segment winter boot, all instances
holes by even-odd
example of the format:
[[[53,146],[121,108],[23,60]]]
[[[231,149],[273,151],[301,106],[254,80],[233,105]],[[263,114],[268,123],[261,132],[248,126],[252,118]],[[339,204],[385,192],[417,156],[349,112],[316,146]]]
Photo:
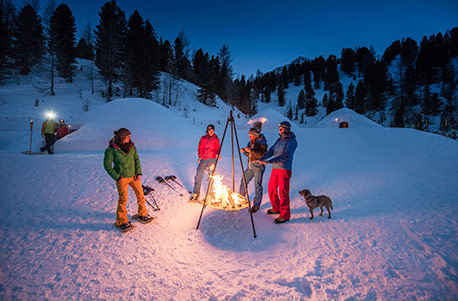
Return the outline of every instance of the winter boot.
[[[188,201],[192,202],[196,202],[198,201],[198,197],[197,193],[193,193],[191,196],[190,200]]]
[[[137,214],[133,216],[132,217],[132,218],[140,222],[145,224],[149,223],[155,219],[157,217],[153,217],[148,214],[144,216],[140,216]]]

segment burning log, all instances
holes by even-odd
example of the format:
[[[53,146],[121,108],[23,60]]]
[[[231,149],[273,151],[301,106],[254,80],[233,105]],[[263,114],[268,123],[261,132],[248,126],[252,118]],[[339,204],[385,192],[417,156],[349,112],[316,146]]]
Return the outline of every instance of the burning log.
[[[222,210],[231,211],[237,211],[241,209],[248,208],[248,201],[244,197],[237,193],[230,190],[227,186],[223,184],[222,179],[225,177],[221,175],[214,175],[212,179],[213,187],[211,195],[209,195],[210,199],[208,205],[213,208]]]

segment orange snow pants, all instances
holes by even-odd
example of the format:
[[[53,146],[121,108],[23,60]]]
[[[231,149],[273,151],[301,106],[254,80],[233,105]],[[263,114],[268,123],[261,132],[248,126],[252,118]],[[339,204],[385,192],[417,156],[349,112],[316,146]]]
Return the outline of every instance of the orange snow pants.
[[[128,187],[131,186],[137,198],[138,208],[138,215],[143,216],[147,215],[146,201],[144,195],[140,180],[135,181],[133,177],[128,178],[123,178],[117,181],[116,182],[119,197],[116,215],[116,225],[121,225],[129,221],[127,214],[126,206],[128,198]]]

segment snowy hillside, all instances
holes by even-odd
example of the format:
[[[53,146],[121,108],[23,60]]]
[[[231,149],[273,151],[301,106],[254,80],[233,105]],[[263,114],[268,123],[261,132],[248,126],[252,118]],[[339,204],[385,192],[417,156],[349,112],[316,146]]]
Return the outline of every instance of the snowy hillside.
[[[239,212],[227,212],[206,207],[200,227],[195,230],[203,205],[188,202],[188,189],[192,186],[197,162],[196,147],[205,127],[200,124],[212,121],[216,126],[216,134],[221,138],[227,113],[197,107],[188,111],[190,119],[143,99],[127,99],[101,105],[76,118],[81,122],[80,130],[59,141],[55,155],[28,156],[18,153],[29,145],[27,128],[19,130],[9,123],[3,124],[1,142],[26,140],[0,149],[0,181],[4,183],[0,200],[0,238],[2,242],[0,256],[0,299],[27,299],[238,300],[396,300],[403,299],[458,300],[458,235],[458,142],[440,136],[413,130],[376,127],[354,127],[339,129],[328,126],[320,128],[294,128],[299,145],[294,160],[291,187],[292,218],[288,223],[277,225],[266,211],[270,206],[267,194],[267,182],[272,168],[268,165],[264,178],[264,194],[261,210],[253,215],[257,238],[254,237],[249,214],[246,209]],[[124,235],[114,228],[117,193],[115,184],[102,167],[103,150],[115,127],[127,126],[132,129],[132,140],[137,144],[143,171],[142,182],[155,188],[153,194],[162,210],[149,213],[158,217],[154,223],[147,225],[138,224],[134,232]],[[314,195],[327,194],[333,201],[332,219],[318,216],[318,208],[313,219],[297,191],[309,188]],[[271,146],[278,136],[279,112],[267,110],[254,117],[265,121],[264,132]],[[228,134],[216,172],[225,175],[225,184],[231,186],[231,140]],[[175,175],[187,190],[173,183],[174,190],[155,181],[155,176]],[[19,120],[23,114],[13,110],[13,101],[22,102],[21,94],[8,96],[8,118]],[[244,145],[248,138],[246,121],[237,120],[239,139]],[[131,190],[128,205],[129,216],[136,214],[136,203]],[[236,187],[241,179],[240,163],[235,159]],[[253,187],[250,182],[249,190],[252,199]]]
[[[100,76],[94,71],[94,93],[92,93],[92,85],[90,79],[90,61],[82,59],[77,59],[77,72],[71,84],[57,77],[54,88],[55,96],[50,96],[50,84],[49,73],[45,64],[35,67],[34,72],[26,76],[19,75],[16,77],[4,80],[0,86],[0,145],[0,149],[6,149],[20,152],[29,149],[30,139],[30,121],[33,120],[33,149],[38,149],[41,142],[40,132],[42,123],[46,118],[47,112],[54,112],[56,119],[63,119],[74,129],[79,129],[88,118],[93,122],[98,123],[97,118],[105,114],[104,110],[99,108],[107,102],[102,95],[106,85]],[[217,97],[216,102],[216,107],[210,107],[198,102],[196,97],[198,87],[188,82],[180,80],[173,80],[173,88],[170,94],[167,86],[171,80],[168,74],[162,73],[162,80],[163,86],[153,94],[149,108],[144,110],[159,110],[165,114],[158,114],[165,120],[173,112],[187,119],[201,131],[205,130],[207,124],[214,123],[216,127],[224,127],[231,109],[234,111],[234,116],[237,124],[247,123],[247,118],[235,108],[230,107]],[[112,135],[113,129],[105,132],[103,127],[104,135]],[[148,116],[144,116],[146,125],[151,121]],[[121,88],[116,86],[114,90],[120,93]],[[139,125],[129,120],[127,124]],[[84,134],[82,132],[75,132],[76,136]],[[123,98],[115,95],[114,99]],[[84,133],[90,135],[95,133]],[[13,135],[12,131],[17,131]]]
[[[340,124],[344,122],[349,126],[347,127],[356,128],[363,128],[380,127],[382,126],[369,119],[349,109],[343,108],[328,114],[324,119],[317,123],[314,127],[317,128],[339,128]]]

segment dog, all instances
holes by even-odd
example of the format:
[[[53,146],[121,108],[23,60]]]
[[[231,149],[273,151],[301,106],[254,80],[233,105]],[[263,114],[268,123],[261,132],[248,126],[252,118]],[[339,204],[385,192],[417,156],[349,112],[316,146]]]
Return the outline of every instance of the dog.
[[[311,214],[311,218],[309,219],[313,219],[314,217],[313,213],[313,209],[320,207],[321,211],[320,216],[324,215],[323,214],[323,207],[327,207],[326,208],[329,214],[328,219],[331,219],[331,213],[330,209],[333,210],[332,201],[328,196],[323,195],[317,196],[313,196],[309,190],[305,189],[300,191],[299,190],[299,194],[304,197],[304,199],[306,203],[309,208]]]

